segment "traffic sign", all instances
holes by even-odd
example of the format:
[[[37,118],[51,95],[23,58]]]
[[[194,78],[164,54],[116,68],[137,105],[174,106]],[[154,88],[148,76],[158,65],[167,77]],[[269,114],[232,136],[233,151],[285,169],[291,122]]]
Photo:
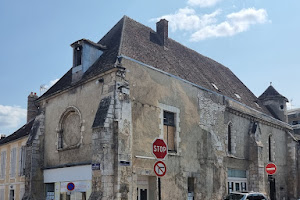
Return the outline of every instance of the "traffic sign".
[[[167,171],[165,163],[161,161],[157,161],[154,166],[154,171],[157,176],[160,177],[164,176],[166,173],[166,169]]]
[[[265,169],[268,174],[271,175],[275,174],[277,169],[276,165],[273,163],[268,163]]]
[[[67,184],[67,188],[69,191],[73,191],[75,188],[75,184],[71,182]]]
[[[153,141],[152,146],[152,151],[153,155],[157,158],[155,159],[159,159],[163,160],[166,157],[168,153],[168,149],[167,145],[164,140],[160,138],[157,138]]]

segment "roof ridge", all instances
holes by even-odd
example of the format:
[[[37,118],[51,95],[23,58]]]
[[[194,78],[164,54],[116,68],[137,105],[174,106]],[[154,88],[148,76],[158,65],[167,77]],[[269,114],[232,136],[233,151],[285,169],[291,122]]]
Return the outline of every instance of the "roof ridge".
[[[126,19],[129,18],[130,19],[128,16],[124,15],[122,19],[123,21],[123,23],[121,33],[119,46],[117,55],[119,56],[122,54],[121,50],[122,52],[123,39],[126,22]]]

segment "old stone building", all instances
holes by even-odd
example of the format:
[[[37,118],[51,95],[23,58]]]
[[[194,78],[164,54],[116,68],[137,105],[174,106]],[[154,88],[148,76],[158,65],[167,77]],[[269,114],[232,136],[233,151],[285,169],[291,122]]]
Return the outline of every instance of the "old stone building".
[[[39,115],[35,118],[30,136],[27,142],[26,179],[24,200],[31,199],[75,199],[108,200],[115,199],[162,200],[179,199],[222,199],[229,191],[258,191],[266,194],[273,199],[299,199],[297,147],[298,143],[286,118],[286,98],[279,94],[273,87],[269,88],[258,98],[227,68],[219,63],[196,52],[176,42],[168,37],[168,23],[165,19],[158,22],[155,31],[125,16],[97,43],[85,39],[78,40],[72,44],[74,58],[72,68],[52,87],[36,101],[39,105]],[[164,138],[168,145],[168,156],[164,161],[167,167],[166,175],[158,181],[153,169],[155,162],[151,147],[153,140],[158,137]],[[271,177],[266,174],[265,166],[270,162],[277,164],[277,173]]]

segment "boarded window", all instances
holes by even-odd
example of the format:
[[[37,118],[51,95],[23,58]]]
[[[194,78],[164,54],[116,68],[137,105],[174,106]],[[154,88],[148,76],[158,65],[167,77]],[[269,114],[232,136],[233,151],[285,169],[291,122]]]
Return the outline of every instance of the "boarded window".
[[[0,177],[1,179],[5,179],[5,175],[6,165],[6,151],[2,151],[1,154],[1,166],[0,167],[1,167],[0,171],[1,169],[0,173]]]
[[[11,178],[15,178],[16,170],[16,148],[12,148],[10,158],[10,176]]]
[[[176,138],[175,135],[176,131],[175,122],[175,114],[170,112],[164,111],[164,138],[166,142],[167,140],[168,150],[171,151],[176,152],[176,147],[175,142]]]

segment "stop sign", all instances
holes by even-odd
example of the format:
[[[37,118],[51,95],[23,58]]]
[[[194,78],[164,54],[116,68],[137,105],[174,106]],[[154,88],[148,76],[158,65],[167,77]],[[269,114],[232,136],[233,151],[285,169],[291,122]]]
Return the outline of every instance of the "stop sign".
[[[268,163],[265,169],[268,174],[271,175],[275,174],[277,169],[276,165],[273,163]]]
[[[167,144],[166,144],[164,140],[160,138],[157,138],[153,141],[152,146],[152,151],[153,155],[157,158],[155,159],[163,159],[167,156],[168,150]]]

